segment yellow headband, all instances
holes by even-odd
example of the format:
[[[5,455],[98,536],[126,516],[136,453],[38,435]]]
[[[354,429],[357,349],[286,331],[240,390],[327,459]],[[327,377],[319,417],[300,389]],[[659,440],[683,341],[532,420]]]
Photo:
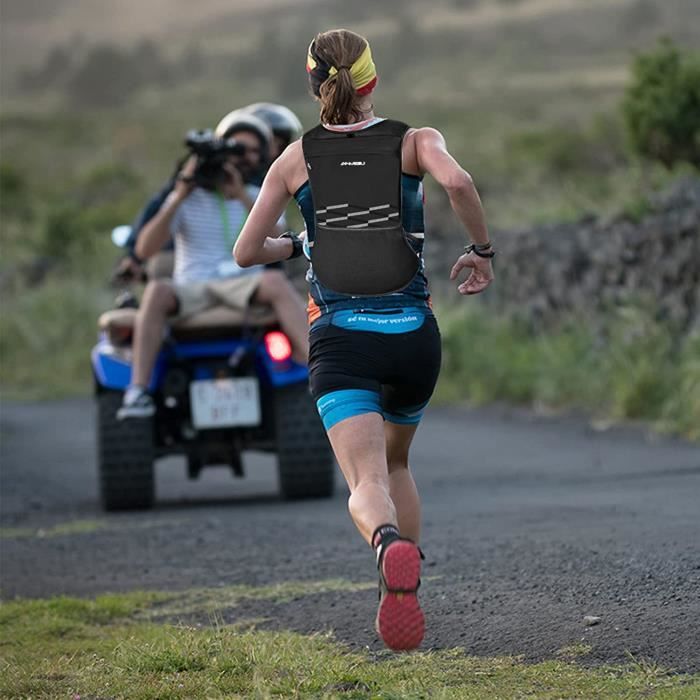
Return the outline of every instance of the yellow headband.
[[[377,80],[376,68],[372,58],[370,47],[368,43],[362,53],[349,69],[353,85],[360,94],[365,94],[371,91],[376,84]],[[338,74],[338,69],[323,62],[318,56],[312,54],[314,41],[309,47],[306,67],[317,95],[321,82]]]
[[[359,90],[369,84],[377,75],[375,65],[373,61],[369,44],[367,44],[365,49],[355,62],[351,65],[350,72],[354,87]],[[329,70],[329,77],[334,75],[339,71],[332,65]]]

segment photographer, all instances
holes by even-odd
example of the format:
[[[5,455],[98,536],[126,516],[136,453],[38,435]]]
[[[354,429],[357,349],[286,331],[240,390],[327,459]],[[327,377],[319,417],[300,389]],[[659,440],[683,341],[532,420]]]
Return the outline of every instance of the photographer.
[[[172,281],[163,279],[148,281],[134,326],[132,378],[117,416],[121,419],[147,417],[154,413],[154,404],[146,390],[167,322],[222,304],[244,310],[252,301],[271,305],[293,346],[295,359],[305,363],[308,352],[306,319],[303,301],[282,272],[258,267],[243,269],[232,260],[231,250],[259,192],[258,186],[246,183],[265,165],[270,141],[269,129],[255,117],[243,115],[227,130],[226,139],[233,135],[235,140],[211,148],[206,145],[206,137],[190,139],[190,148],[195,152],[212,151],[207,157],[191,155],[178,175],[174,187],[155,216],[145,224],[136,243],[136,253],[142,260],[158,253],[171,236],[175,244],[175,267]],[[270,234],[277,237],[282,231],[282,219]]]
[[[215,129],[215,135],[223,139],[233,136],[240,123],[240,118],[250,115],[261,120],[272,133],[268,153],[268,162],[261,165],[257,172],[251,175],[250,183],[261,185],[268,168],[290,143],[301,137],[303,130],[301,123],[295,113],[283,105],[266,102],[252,104],[229,113],[222,118]],[[115,277],[125,279],[145,279],[146,275],[142,262],[135,250],[138,236],[145,225],[160,209],[169,193],[173,190],[177,174],[184,163],[180,162],[175,172],[158,192],[149,200],[132,225],[132,231],[126,246],[128,253],[119,263],[115,272]],[[173,245],[170,239],[164,246],[163,250],[172,251]],[[269,268],[283,268],[282,263],[272,263],[265,266]]]

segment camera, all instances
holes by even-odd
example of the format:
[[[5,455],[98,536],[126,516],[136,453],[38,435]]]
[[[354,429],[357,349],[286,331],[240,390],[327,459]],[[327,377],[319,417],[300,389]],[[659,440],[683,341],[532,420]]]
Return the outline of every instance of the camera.
[[[193,175],[193,179],[196,185],[208,190],[214,190],[226,182],[228,175],[222,166],[230,155],[243,156],[247,147],[231,138],[225,139],[217,138],[211,130],[189,130],[186,135],[185,144],[189,151],[197,157],[197,164]]]

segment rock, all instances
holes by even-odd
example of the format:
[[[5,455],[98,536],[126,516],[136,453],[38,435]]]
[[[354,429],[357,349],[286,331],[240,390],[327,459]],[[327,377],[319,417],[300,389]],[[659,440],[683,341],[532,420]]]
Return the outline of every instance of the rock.
[[[601,622],[602,618],[598,616],[586,615],[583,619],[584,625],[589,627],[597,625]]]

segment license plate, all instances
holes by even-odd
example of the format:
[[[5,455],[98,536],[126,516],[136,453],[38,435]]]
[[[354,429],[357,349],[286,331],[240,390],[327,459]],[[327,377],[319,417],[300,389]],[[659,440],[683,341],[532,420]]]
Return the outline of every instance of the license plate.
[[[197,380],[190,383],[190,395],[193,426],[199,429],[239,426],[255,426],[260,424],[261,418],[258,380],[254,378],[227,378],[214,380]]]

